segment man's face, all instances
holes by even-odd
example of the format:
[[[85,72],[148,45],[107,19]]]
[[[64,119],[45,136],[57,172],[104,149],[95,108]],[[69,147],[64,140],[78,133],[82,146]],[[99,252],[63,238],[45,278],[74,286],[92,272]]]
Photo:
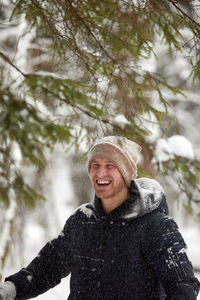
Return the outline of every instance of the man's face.
[[[126,195],[128,194],[128,190],[124,180],[121,174],[116,166],[109,160],[108,159],[101,156],[96,156],[92,162],[91,164],[90,173],[90,179],[95,191],[96,195],[103,200],[115,198],[122,194]]]

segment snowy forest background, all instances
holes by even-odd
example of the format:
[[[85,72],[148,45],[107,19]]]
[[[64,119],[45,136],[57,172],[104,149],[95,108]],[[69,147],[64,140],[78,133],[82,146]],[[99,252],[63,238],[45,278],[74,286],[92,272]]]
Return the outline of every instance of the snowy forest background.
[[[200,159],[200,95],[200,53],[200,44],[199,1],[152,1],[85,1],[32,1],[16,1],[0,0],[0,194],[0,280],[28,264],[45,243],[59,234],[67,218],[79,205],[92,199],[93,195],[88,176],[85,158],[89,148],[97,137],[113,134],[120,134],[132,139],[142,145],[143,149],[139,171],[140,176],[154,177],[164,186],[171,214],[178,224],[188,246],[188,254],[196,273],[200,279],[200,187],[199,183]],[[37,299],[65,299],[69,289],[69,277],[58,286]]]

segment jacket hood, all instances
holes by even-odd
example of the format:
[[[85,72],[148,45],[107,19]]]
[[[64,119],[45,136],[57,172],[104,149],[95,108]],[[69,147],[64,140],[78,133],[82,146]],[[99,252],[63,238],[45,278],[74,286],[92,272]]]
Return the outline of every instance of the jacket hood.
[[[132,200],[129,207],[122,217],[127,218],[135,218],[141,216],[142,216],[153,211],[158,208],[161,204],[161,201],[163,205],[160,208],[161,210],[167,214],[168,214],[168,209],[167,207],[165,194],[163,189],[159,183],[156,180],[147,178],[140,178],[138,179],[132,180],[131,185],[129,190]]]

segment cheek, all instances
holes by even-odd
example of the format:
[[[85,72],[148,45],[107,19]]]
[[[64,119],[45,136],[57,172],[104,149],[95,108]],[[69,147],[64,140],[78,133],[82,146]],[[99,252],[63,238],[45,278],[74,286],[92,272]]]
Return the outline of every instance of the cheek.
[[[120,186],[125,185],[125,182],[122,176],[120,175],[122,174],[118,174],[113,177],[114,178],[115,178],[114,182],[118,185],[122,185]]]
[[[93,172],[90,172],[89,174],[89,178],[92,184],[93,186],[95,182],[94,178],[94,176]]]

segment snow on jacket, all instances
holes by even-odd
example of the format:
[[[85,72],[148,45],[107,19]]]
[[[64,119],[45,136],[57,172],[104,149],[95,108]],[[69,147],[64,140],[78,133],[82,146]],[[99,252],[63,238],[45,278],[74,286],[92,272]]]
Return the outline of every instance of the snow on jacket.
[[[199,289],[199,282],[194,276],[192,266],[186,254],[186,245],[175,222],[168,215],[168,210],[164,193],[158,182],[145,178],[132,180],[130,191],[131,197],[109,214],[105,215],[100,198],[96,197],[91,203],[82,205],[67,221],[62,232],[57,238],[46,244],[37,257],[25,268],[5,280],[14,282],[17,292],[16,299],[28,299],[33,298],[58,284],[58,283],[71,272],[69,300],[106,300],[115,299],[128,300],[132,299],[137,300],[195,300]]]

